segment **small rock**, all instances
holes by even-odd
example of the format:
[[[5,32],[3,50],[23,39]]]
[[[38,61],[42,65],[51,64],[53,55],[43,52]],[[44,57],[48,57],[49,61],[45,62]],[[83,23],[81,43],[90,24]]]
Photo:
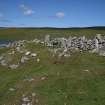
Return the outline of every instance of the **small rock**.
[[[25,102],[29,102],[30,101],[28,97],[24,97],[22,100]]]
[[[17,89],[11,88],[9,88],[9,91],[15,91]]]
[[[17,69],[19,66],[20,65],[13,64],[8,66],[12,69]]]
[[[27,78],[23,80],[26,81],[31,82],[35,80],[34,78]]]
[[[7,66],[7,64],[5,60],[3,60],[0,62],[2,66]]]
[[[89,72],[89,70],[85,70],[83,71]]]
[[[28,105],[23,103],[22,103],[22,105]]]
[[[64,54],[64,57],[70,57],[70,54]]]
[[[39,101],[40,100],[36,99],[35,102],[38,103]]]
[[[32,53],[31,55],[32,57],[36,57],[38,55],[36,53]]]
[[[3,58],[3,56],[0,56],[0,60],[4,59]]]
[[[25,63],[25,61],[29,60],[29,58],[25,56],[24,55],[21,59],[21,63]]]
[[[27,81],[31,82],[35,80],[34,78],[31,78]]]
[[[15,51],[11,51],[13,52],[9,52],[8,54],[13,55],[15,54]]]
[[[30,55],[31,52],[29,51],[28,50],[25,54],[26,56]]]
[[[32,93],[32,96],[35,97],[36,95],[36,93]]]
[[[41,80],[45,80],[47,78],[45,77],[41,77]]]
[[[40,61],[39,57],[37,60],[38,64]]]

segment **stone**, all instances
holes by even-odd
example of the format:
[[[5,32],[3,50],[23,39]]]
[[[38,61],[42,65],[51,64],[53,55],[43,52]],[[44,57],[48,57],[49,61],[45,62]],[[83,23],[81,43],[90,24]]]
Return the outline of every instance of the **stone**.
[[[2,66],[7,66],[7,64],[6,60],[1,60],[0,62]]]
[[[45,80],[47,78],[45,77],[41,77],[41,80]]]
[[[94,49],[88,52],[92,53],[98,53],[98,50],[96,49]]]
[[[38,55],[35,53],[31,53],[31,57],[36,57]]]
[[[12,64],[8,66],[12,69],[16,69],[20,66],[16,64]]]
[[[45,42],[46,46],[49,46],[50,44],[50,35],[46,35],[45,38]]]
[[[13,88],[9,88],[9,91],[15,91],[17,89]]]
[[[28,51],[24,54],[27,56],[31,54],[31,53],[32,52]]]
[[[69,50],[66,48],[62,51],[65,53]]]
[[[89,70],[88,70],[84,70],[82,71],[89,72]]]
[[[28,104],[22,103],[22,105],[26,105]]]
[[[61,38],[61,47],[66,49],[67,47],[67,39],[63,38]]]
[[[19,53],[20,51],[20,47],[16,47],[16,49]]]
[[[70,54],[64,54],[64,57],[70,57]]]
[[[23,96],[22,101],[27,102],[29,102],[30,101],[28,97],[24,97]]]
[[[0,60],[1,60],[5,57],[2,56],[0,56]]]
[[[31,78],[27,81],[31,82],[35,80],[34,78]]]
[[[105,52],[104,51],[100,51],[99,54],[101,56],[105,56]]]
[[[59,55],[58,53],[58,57],[60,57],[64,56],[64,53],[60,53]]]
[[[95,47],[98,51],[99,49],[99,43],[98,39],[95,39]]]
[[[29,61],[29,58],[25,56],[23,56],[20,61],[21,63],[25,63],[28,59]]]
[[[36,95],[36,93],[32,93],[32,97],[35,97]]]
[[[31,42],[37,43],[36,44],[40,43],[40,40],[39,39],[35,39]]]
[[[14,55],[15,53],[15,51],[12,51],[7,54]]]
[[[70,48],[71,46],[72,37],[70,36],[67,41],[67,48]]]
[[[38,57],[37,60],[38,64],[40,61],[40,59]]]
[[[38,103],[39,101],[40,100],[36,99],[35,102]]]
[[[27,78],[23,80],[26,81],[31,82],[35,80],[34,78]]]
[[[45,42],[51,41],[50,40],[50,35],[46,35],[45,38]]]

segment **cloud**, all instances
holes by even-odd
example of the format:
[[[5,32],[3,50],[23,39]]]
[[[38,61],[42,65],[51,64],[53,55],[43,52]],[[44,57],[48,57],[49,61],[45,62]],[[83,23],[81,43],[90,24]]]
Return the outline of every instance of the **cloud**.
[[[55,17],[62,18],[66,15],[65,14],[64,12],[57,12],[56,15],[57,16]]]
[[[24,15],[31,15],[35,13],[35,11],[34,11],[30,8],[26,6],[23,4],[21,5],[20,6],[21,10],[22,9]]]
[[[34,14],[34,11],[32,10],[26,10],[28,11],[24,11],[24,15],[30,15]]]

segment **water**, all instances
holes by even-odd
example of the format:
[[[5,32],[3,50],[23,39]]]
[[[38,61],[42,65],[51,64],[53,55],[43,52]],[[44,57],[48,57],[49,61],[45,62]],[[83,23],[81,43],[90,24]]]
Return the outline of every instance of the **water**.
[[[8,44],[13,42],[13,40],[0,40],[0,47],[7,47]]]

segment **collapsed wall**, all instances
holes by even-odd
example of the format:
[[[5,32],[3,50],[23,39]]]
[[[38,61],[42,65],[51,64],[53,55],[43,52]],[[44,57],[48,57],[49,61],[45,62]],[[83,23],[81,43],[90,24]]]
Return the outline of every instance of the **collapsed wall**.
[[[70,57],[75,52],[83,52],[96,53],[101,56],[105,56],[105,36],[100,35],[102,34],[97,34],[93,39],[89,39],[84,36],[78,37],[75,36],[73,37],[70,36],[69,38],[60,37],[56,38],[51,38],[50,35],[46,35],[45,38],[46,39],[40,40],[41,39],[27,40],[22,40],[16,41],[10,44],[9,45],[8,47],[9,49],[10,50],[5,53],[1,54],[0,59],[0,64],[5,67],[7,67],[11,69],[16,69],[22,65],[30,60],[34,60],[34,62],[38,63],[40,62],[40,58],[37,53],[30,50],[26,48],[26,44],[32,44],[37,46],[37,44],[44,47],[45,48],[46,46],[47,51],[48,51],[53,55],[51,56],[56,56],[60,58],[63,57]],[[16,58],[18,55],[22,55],[21,56],[16,63],[15,63],[12,58],[15,56]]]
[[[56,38],[50,39],[50,37],[48,34],[45,38],[45,40],[46,46],[56,48],[61,48],[65,50],[63,51],[72,51],[70,52],[74,51],[78,51],[83,52],[85,51],[93,53],[97,53],[102,56],[105,56],[105,36],[100,35],[102,34],[97,34],[93,39],[89,39],[84,36],[78,37],[74,37],[76,36],[72,37],[71,36],[68,38],[63,38],[65,37],[61,38]]]

